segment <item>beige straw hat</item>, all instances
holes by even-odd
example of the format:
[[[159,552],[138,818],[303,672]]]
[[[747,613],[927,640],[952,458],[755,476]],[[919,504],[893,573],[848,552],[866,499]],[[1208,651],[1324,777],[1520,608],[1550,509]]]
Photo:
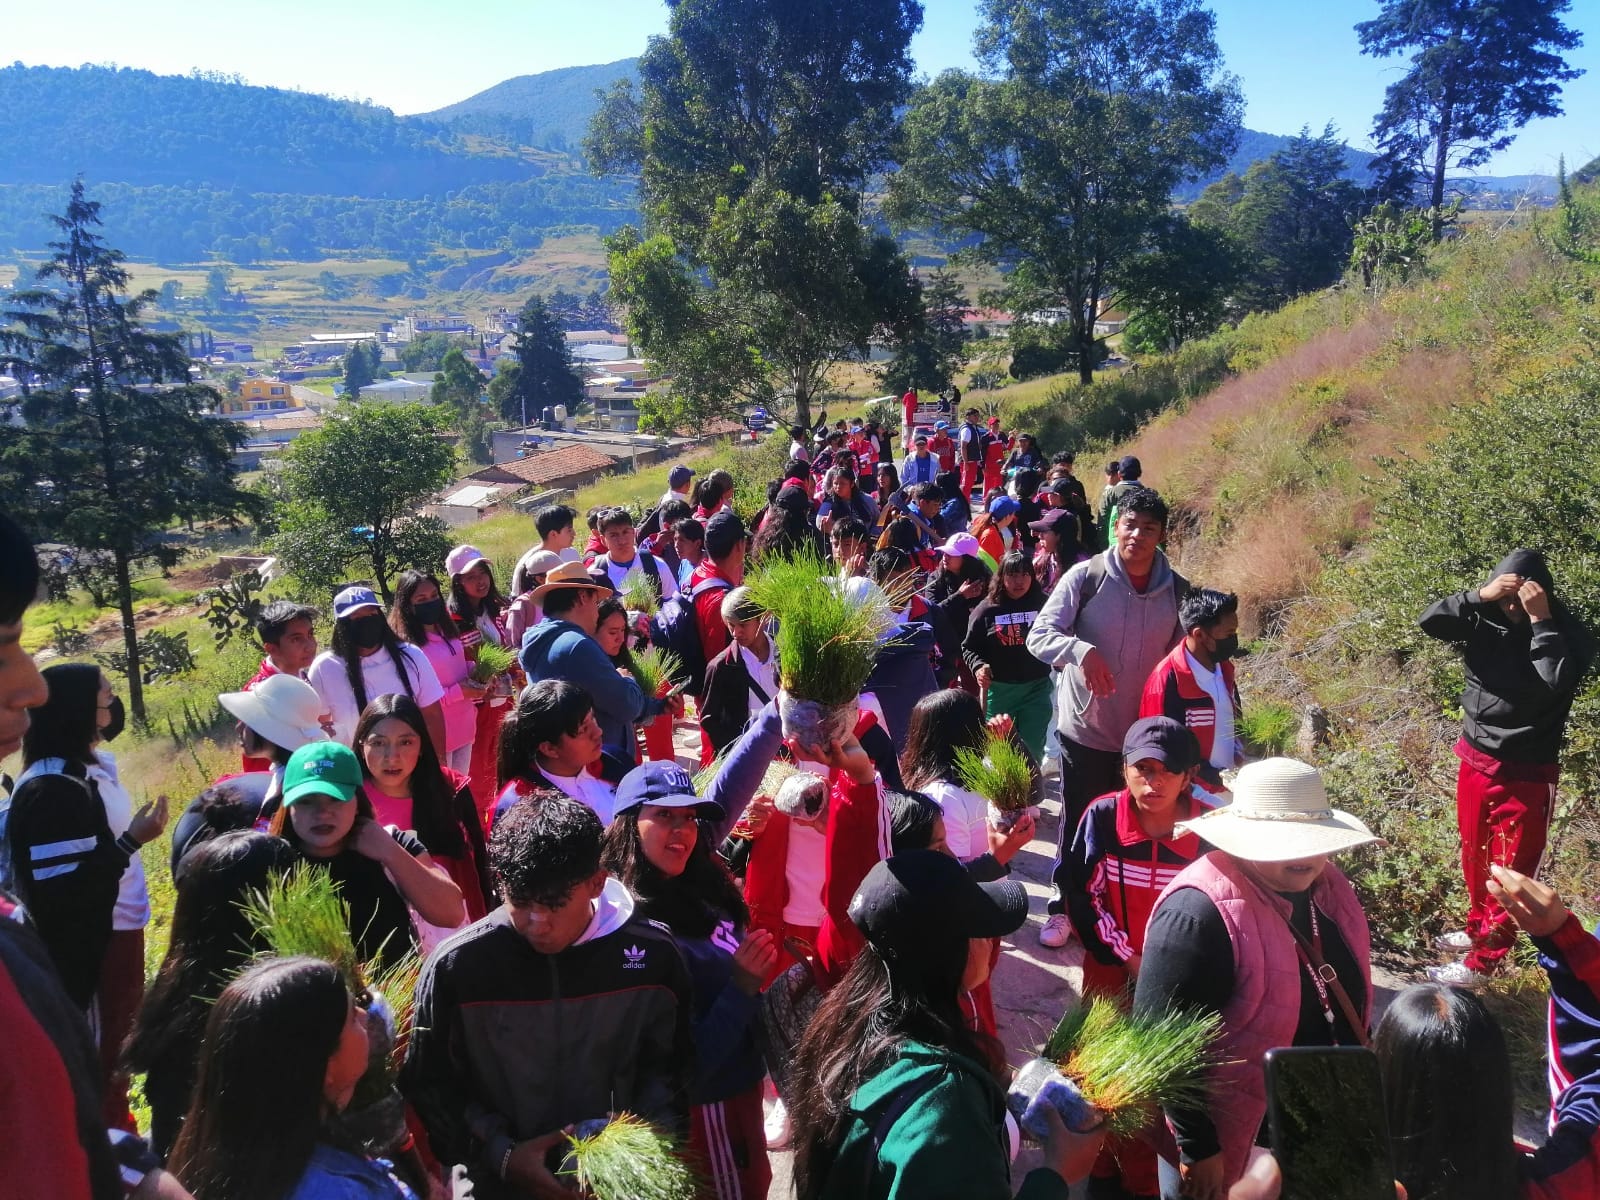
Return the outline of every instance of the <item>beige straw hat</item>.
[[[1276,757],[1253,762],[1240,769],[1233,783],[1233,802],[1176,825],[1177,832],[1191,832],[1238,859],[1257,862],[1281,862],[1339,853],[1356,847],[1384,843],[1360,819],[1330,806],[1320,773],[1310,765],[1287,758]]]

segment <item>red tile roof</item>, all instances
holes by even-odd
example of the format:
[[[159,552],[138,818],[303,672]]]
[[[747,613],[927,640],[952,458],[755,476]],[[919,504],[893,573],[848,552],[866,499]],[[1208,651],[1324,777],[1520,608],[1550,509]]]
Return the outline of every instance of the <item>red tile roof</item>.
[[[530,454],[526,457],[485,468],[468,477],[479,482],[492,483],[515,481],[532,485],[539,485],[584,474],[596,474],[613,468],[618,460],[593,448],[582,445],[569,445]]]

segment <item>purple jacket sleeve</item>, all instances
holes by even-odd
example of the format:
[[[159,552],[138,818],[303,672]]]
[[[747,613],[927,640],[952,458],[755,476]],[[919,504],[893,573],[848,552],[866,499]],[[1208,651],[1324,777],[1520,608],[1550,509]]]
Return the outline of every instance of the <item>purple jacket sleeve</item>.
[[[741,817],[782,745],[783,741],[781,720],[775,699],[767,703],[733,744],[707,791],[705,799],[722,805],[725,815],[712,832],[711,845],[719,844]]]

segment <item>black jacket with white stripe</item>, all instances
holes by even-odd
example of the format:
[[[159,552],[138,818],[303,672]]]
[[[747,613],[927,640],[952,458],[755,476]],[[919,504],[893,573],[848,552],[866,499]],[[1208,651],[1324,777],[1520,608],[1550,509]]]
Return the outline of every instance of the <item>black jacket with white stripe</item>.
[[[103,960],[110,939],[120,880],[134,847],[113,837],[103,803],[93,782],[83,777],[80,771],[70,774],[40,774],[24,781],[12,796],[6,834],[15,890],[51,956],[71,1000],[87,1011],[98,987]]]

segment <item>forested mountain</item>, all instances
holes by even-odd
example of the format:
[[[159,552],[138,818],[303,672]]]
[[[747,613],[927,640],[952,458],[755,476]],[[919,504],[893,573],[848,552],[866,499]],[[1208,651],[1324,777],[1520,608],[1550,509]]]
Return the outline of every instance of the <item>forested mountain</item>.
[[[140,70],[101,67],[59,68],[12,66],[0,70],[0,183],[61,183],[80,171],[94,179],[140,185],[180,185],[255,192],[291,192],[403,199],[437,196],[468,185],[522,180],[549,169],[549,156],[483,144],[428,121],[397,117],[386,108],[292,91],[251,86],[215,75],[163,76]]]
[[[523,144],[562,151],[578,151],[597,105],[594,92],[608,88],[620,78],[637,79],[638,58],[630,58],[607,64],[569,67],[507,79],[460,102],[424,115],[428,119],[452,123],[456,128],[477,130],[509,137]]]
[[[399,117],[384,107],[258,86],[215,75],[163,76],[134,69],[24,67],[0,68],[0,250],[40,248],[52,232],[41,214],[59,210],[67,182],[80,173],[105,206],[105,218],[120,249],[170,262],[195,260],[213,252],[240,263],[262,258],[313,259],[330,250],[421,254],[435,247],[534,246],[549,227],[579,224],[611,229],[633,218],[633,191],[629,181],[595,179],[570,157],[486,137],[425,118]]]

